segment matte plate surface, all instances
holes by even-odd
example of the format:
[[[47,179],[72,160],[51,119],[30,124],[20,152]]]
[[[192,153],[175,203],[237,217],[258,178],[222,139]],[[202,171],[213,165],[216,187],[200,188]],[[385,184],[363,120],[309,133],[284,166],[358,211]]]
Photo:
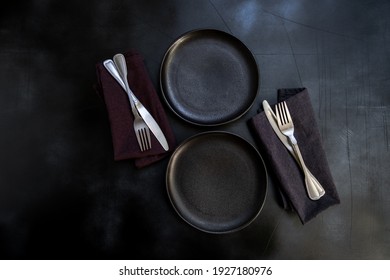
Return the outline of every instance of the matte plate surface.
[[[207,232],[216,233],[224,233],[238,230],[250,224],[260,212],[266,197],[267,183],[267,175],[265,166],[260,155],[252,145],[239,136],[225,132],[205,132],[197,135],[187,140],[179,146],[172,156],[167,169],[167,189],[169,197],[175,209],[182,218],[194,227]]]
[[[180,38],[168,49],[163,60],[160,73],[161,90],[166,101],[173,111],[180,117],[189,122],[200,125],[216,125],[226,123],[242,116],[251,106],[257,94],[259,83],[259,75],[256,61],[247,47],[235,37],[222,31],[205,29],[207,30],[198,30],[187,33]]]

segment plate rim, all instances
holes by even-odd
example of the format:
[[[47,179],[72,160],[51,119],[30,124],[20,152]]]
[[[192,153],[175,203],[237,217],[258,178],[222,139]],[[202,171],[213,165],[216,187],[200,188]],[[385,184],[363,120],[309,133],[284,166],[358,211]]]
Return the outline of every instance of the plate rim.
[[[218,126],[230,123],[235,121],[239,119],[247,113],[251,109],[254,104],[256,99],[259,94],[260,86],[260,72],[258,63],[253,53],[244,42],[235,36],[229,33],[222,30],[210,28],[204,28],[206,29],[199,28],[201,29],[194,29],[186,32],[182,34],[173,41],[165,52],[162,61],[160,65],[159,76],[159,84],[163,99],[172,112],[181,119],[191,124],[199,126],[208,127]],[[256,67],[256,81],[257,79],[256,92],[248,107],[243,111],[233,118],[229,119],[225,121],[209,123],[205,123],[193,121],[178,113],[172,106],[168,100],[165,93],[163,85],[163,71],[166,61],[170,54],[172,49],[184,38],[189,35],[193,33],[197,33],[200,32],[216,32],[221,34],[224,36],[230,37],[237,41],[247,52],[250,56]]]
[[[165,178],[166,190],[171,206],[172,206],[181,219],[191,226],[199,230],[207,233],[216,234],[224,234],[236,232],[241,230],[245,228],[251,224],[260,214],[265,204],[268,195],[269,181],[268,171],[265,163],[260,153],[256,147],[251,143],[243,137],[235,133],[227,131],[213,130],[215,131],[208,131],[199,133],[189,137],[182,142],[175,150],[172,154],[169,160],[166,170]],[[184,217],[179,209],[178,210],[171,195],[169,182],[169,175],[172,168],[172,163],[175,157],[180,150],[191,141],[197,138],[208,134],[212,135],[221,134],[227,135],[235,137],[244,142],[256,152],[256,156],[260,159],[262,163],[261,167],[263,168],[265,181],[264,188],[264,197],[261,202],[261,204],[255,215],[249,219],[245,222],[238,226],[227,230],[219,231],[215,231],[206,229],[196,225]]]

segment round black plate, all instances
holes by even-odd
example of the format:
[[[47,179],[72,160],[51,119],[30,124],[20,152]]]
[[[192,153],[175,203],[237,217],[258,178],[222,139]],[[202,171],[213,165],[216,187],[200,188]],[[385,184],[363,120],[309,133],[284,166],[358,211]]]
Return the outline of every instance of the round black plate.
[[[187,222],[199,230],[212,233],[224,233],[238,230],[250,224],[257,216],[261,210],[265,200],[267,187],[267,175],[265,165],[258,151],[248,142],[237,135],[225,132],[205,132],[190,138],[178,147],[172,156],[168,165],[167,174],[167,191],[173,206],[179,215]]]
[[[161,66],[160,77],[161,88],[164,98],[171,109],[181,118],[191,123],[199,125],[217,125],[226,123],[237,119],[247,112],[256,98],[259,84],[259,75],[256,61],[248,48],[237,38],[227,33],[216,30],[205,29],[193,31],[185,34],[176,41],[168,50],[165,55]]]

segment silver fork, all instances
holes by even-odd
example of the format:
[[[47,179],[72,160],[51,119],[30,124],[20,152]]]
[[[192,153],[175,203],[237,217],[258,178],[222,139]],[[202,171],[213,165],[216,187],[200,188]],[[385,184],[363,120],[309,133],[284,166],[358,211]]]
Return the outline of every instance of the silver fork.
[[[321,185],[315,177],[314,177],[306,166],[298,146],[296,138],[294,136],[294,125],[289,111],[286,102],[281,102],[276,105],[276,114],[278,125],[280,130],[289,140],[298,159],[302,169],[305,176],[305,182],[306,188],[309,198],[313,200],[317,200],[322,197],[325,193],[325,191]]]
[[[137,140],[139,146],[141,151],[145,151],[151,149],[151,143],[150,132],[144,120],[140,116],[135,106],[133,98],[131,95],[129,86],[127,80],[127,66],[125,69],[121,69],[122,72],[118,69],[115,63],[110,59],[108,59],[103,62],[104,66],[109,72],[125,90],[128,95],[131,107],[132,112],[134,116],[134,125],[133,123],[135,133]]]

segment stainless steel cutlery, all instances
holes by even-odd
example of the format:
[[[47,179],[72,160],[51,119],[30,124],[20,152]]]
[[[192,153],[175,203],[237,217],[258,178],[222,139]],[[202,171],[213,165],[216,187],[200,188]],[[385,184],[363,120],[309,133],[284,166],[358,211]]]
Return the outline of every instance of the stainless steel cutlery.
[[[138,144],[141,150],[141,151],[145,151],[151,148],[151,142],[149,129],[144,121],[139,114],[135,106],[134,101],[131,95],[128,90],[129,87],[127,81],[127,73],[123,72],[118,72],[120,71],[112,60],[106,60],[103,64],[110,73],[121,85],[123,84],[129,97],[131,108],[134,118],[134,123],[133,125]],[[126,71],[123,68],[122,71]]]
[[[140,147],[141,151],[145,151],[151,148],[151,144],[150,131],[153,133],[165,151],[169,150],[169,146],[165,137],[161,129],[157,123],[152,116],[134,94],[130,88],[127,81],[127,67],[125,59],[122,54],[116,54],[113,59],[115,60],[108,59],[103,62],[103,65],[121,86],[128,95],[131,107],[134,117],[134,127],[138,143]]]
[[[296,139],[294,135],[294,125],[289,111],[286,102],[282,102],[277,104],[275,109],[276,113],[276,117],[278,126],[282,134],[283,134],[288,138],[293,150],[305,176],[305,183],[307,191],[309,198],[313,200],[317,200],[321,198],[326,192],[318,181],[310,172],[306,165],[302,156]]]
[[[142,152],[151,148],[151,141],[150,132],[148,127],[145,122],[141,117],[138,112],[135,105],[134,94],[130,94],[132,93],[129,86],[127,78],[127,67],[125,57],[121,54],[117,54],[112,58],[125,85],[127,95],[128,94],[131,106],[132,111],[136,113],[134,121],[134,127],[136,134],[137,140]]]
[[[108,71],[122,87],[128,96],[134,118],[134,128],[137,140],[141,151],[145,151],[151,148],[151,140],[150,131],[154,134],[161,145],[167,151],[169,148],[167,141],[160,127],[151,115],[133,93],[129,86],[127,78],[127,67],[125,57],[121,54],[116,54],[113,59],[108,59],[103,62],[104,66]],[[267,117],[274,131],[299,164],[305,176],[305,183],[308,196],[311,200],[319,200],[325,193],[325,191],[319,182],[310,172],[305,163],[301,153],[296,139],[294,135],[294,124],[287,106],[286,102],[277,103],[274,114],[267,101],[263,101],[263,106]]]

